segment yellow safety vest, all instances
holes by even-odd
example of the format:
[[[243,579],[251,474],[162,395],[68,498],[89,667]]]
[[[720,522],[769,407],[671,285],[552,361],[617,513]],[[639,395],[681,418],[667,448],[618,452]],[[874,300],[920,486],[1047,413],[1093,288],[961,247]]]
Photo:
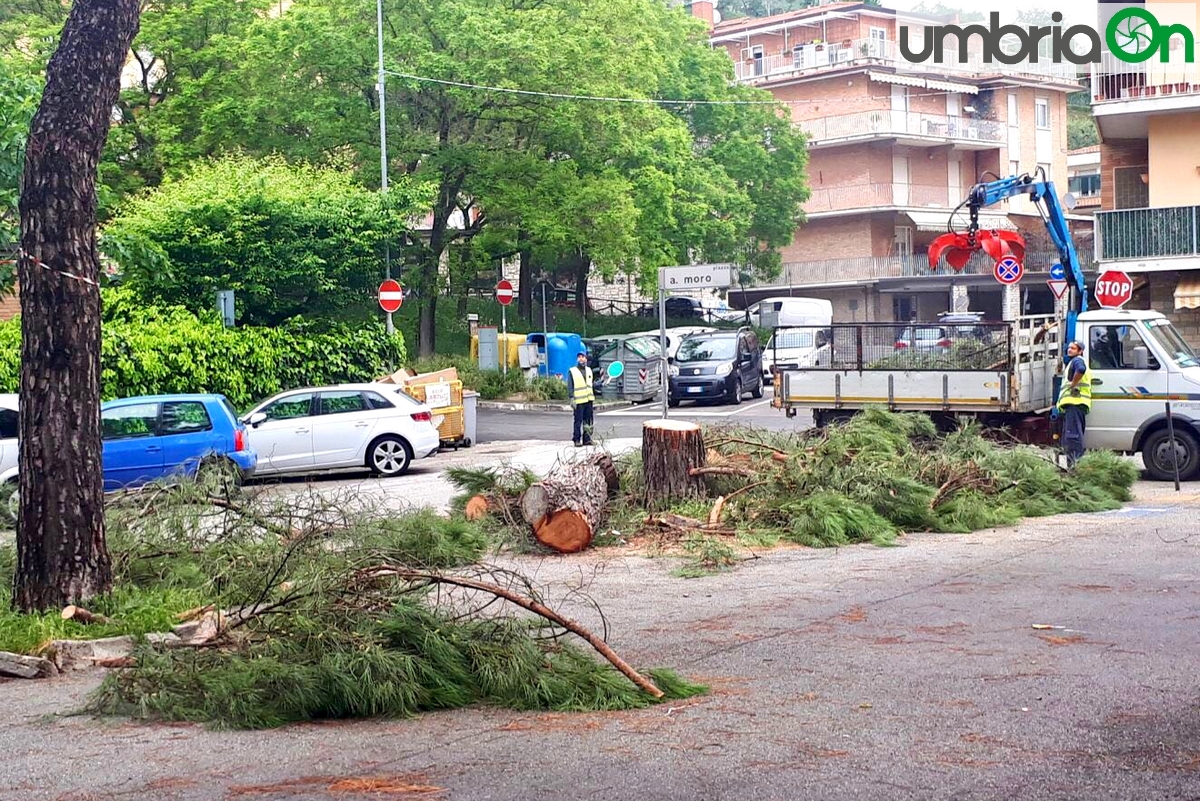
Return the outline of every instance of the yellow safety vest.
[[[581,368],[577,365],[570,368],[572,376],[573,392],[571,400],[573,405],[577,405],[594,401],[593,381],[592,372],[590,367]]]
[[[1089,367],[1085,365],[1085,369],[1074,394],[1070,388],[1070,382],[1064,378],[1058,404],[1059,408],[1069,405],[1081,405],[1090,410],[1092,399],[1092,376]]]

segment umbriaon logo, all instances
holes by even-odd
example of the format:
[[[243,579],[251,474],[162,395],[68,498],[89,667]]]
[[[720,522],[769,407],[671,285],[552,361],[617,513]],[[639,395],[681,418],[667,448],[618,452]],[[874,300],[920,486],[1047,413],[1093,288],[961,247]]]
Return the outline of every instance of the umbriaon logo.
[[[899,46],[902,58],[914,63],[946,61],[945,40],[950,36],[956,38],[958,62],[970,61],[969,39],[978,35],[983,43],[982,57],[985,63],[996,61],[1010,65],[1025,62],[1038,63],[1044,40],[1049,39],[1049,56],[1054,63],[1068,62],[1079,65],[1100,62],[1103,48],[1100,34],[1091,26],[1077,25],[1064,29],[1059,25],[1063,20],[1062,12],[1054,12],[1051,18],[1055,26],[1036,26],[1000,25],[999,12],[991,12],[989,28],[979,24],[927,26],[924,30],[923,49],[915,53],[909,45],[909,25],[900,26]],[[1138,7],[1129,7],[1121,10],[1111,18],[1105,32],[1104,41],[1113,55],[1120,60],[1132,63],[1146,62],[1157,53],[1164,64],[1170,60],[1170,45],[1172,37],[1181,37],[1184,48],[1184,58],[1187,63],[1194,63],[1195,35],[1184,24],[1162,25],[1151,11]],[[1074,45],[1078,37],[1086,38],[1090,47],[1084,52],[1076,52]],[[1001,48],[1004,39],[1019,43],[1019,47]]]

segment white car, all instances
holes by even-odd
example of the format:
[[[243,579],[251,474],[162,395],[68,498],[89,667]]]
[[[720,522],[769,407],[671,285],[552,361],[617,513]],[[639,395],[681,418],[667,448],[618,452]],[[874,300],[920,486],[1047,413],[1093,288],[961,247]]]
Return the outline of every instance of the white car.
[[[241,418],[249,428],[250,445],[259,454],[255,476],[358,467],[366,467],[379,475],[394,476],[406,473],[414,459],[424,458],[437,452],[440,444],[431,409],[393,385],[364,383],[300,389],[281,393],[261,403]]]
[[[0,486],[16,479],[18,472],[19,451],[18,446],[18,395],[14,393],[0,394]]]
[[[677,326],[666,329],[667,347],[667,355],[670,360],[674,358],[684,338],[697,333],[707,333],[720,330],[714,327],[700,326]],[[635,335],[651,337],[658,340],[660,336],[660,329],[653,329]]]

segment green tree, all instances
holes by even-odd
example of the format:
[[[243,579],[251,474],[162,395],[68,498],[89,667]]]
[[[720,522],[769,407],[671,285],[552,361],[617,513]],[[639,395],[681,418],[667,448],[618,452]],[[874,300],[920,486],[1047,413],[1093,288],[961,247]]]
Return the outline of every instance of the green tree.
[[[1068,149],[1073,150],[1100,144],[1099,133],[1090,109],[1082,109],[1069,107],[1067,120],[1068,130]]]
[[[18,198],[29,126],[41,96],[41,82],[32,75],[26,64],[13,57],[0,55],[0,260],[10,258],[10,247],[15,245],[19,232]],[[11,283],[13,270],[6,264],[0,266],[0,284],[7,286]]]
[[[272,326],[295,316],[334,316],[369,305],[384,271],[384,243],[400,237],[411,214],[426,198],[414,182],[400,179],[386,197],[361,188],[347,172],[287,163],[278,158],[231,157],[217,162],[203,162],[183,179],[165,182],[155,191],[134,201],[105,229],[105,251],[123,265],[125,283],[146,298],[161,304],[182,304],[194,310],[212,307],[215,290],[234,289],[241,323]]]

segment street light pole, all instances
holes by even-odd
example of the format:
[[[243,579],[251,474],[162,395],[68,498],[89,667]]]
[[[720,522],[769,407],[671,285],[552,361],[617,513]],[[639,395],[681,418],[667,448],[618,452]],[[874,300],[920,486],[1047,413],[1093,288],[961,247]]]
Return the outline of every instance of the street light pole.
[[[378,60],[377,89],[379,100],[379,117],[381,148],[381,191],[386,195],[388,188],[388,164],[386,130],[385,74],[384,65],[383,12],[383,0],[377,0],[377,50]],[[385,242],[385,266],[386,278],[391,279],[390,258],[390,240]],[[395,332],[392,312],[386,312],[386,330],[389,335]]]

